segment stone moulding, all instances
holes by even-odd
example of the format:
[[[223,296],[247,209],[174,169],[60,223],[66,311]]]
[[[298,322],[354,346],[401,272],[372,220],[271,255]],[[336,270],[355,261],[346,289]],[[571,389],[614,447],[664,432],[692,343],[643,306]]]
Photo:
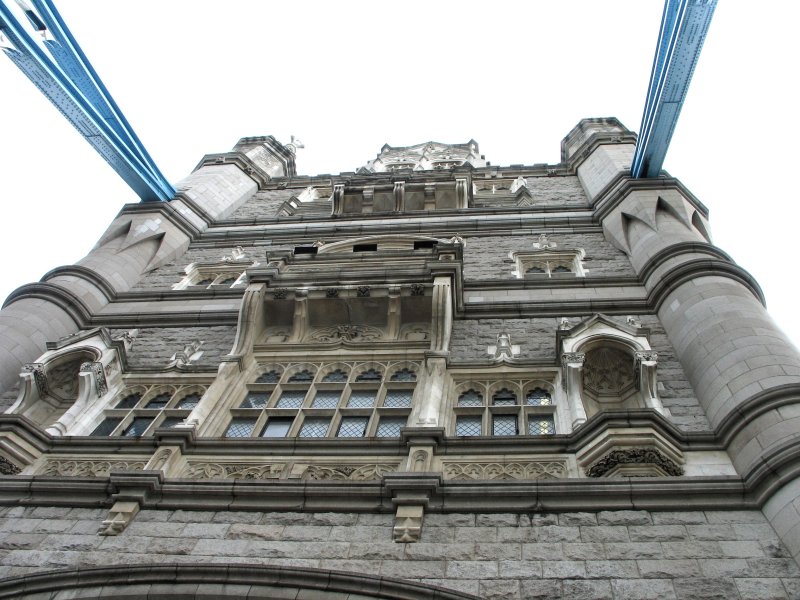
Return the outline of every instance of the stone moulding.
[[[487,480],[520,479],[526,480],[547,479],[560,479],[567,476],[567,466],[566,461],[531,461],[525,462],[498,463],[494,462],[480,463],[465,463],[443,462],[444,480]]]
[[[643,472],[639,475],[623,474],[623,476],[651,476],[661,472],[669,476],[683,476],[683,468],[654,448],[628,448],[612,451],[592,466],[586,470],[586,476],[591,477],[598,477],[613,476],[614,471],[624,470],[627,465],[638,465],[646,471],[656,471],[652,473]]]
[[[241,598],[241,585],[249,590],[247,597],[256,600],[267,600],[280,597],[316,597],[403,600],[480,600],[479,597],[429,584],[365,574],[283,566],[220,564],[173,564],[156,563],[137,565],[119,565],[104,567],[48,571],[0,580],[0,598],[12,598],[26,600],[45,596],[55,598],[95,597],[102,587],[105,598],[160,596],[165,586],[199,585],[197,598],[211,598],[201,592],[206,586],[220,592],[214,593],[215,598]]]
[[[366,465],[349,465],[327,466],[309,465],[302,474],[301,479],[315,481],[359,481],[380,480],[384,474],[397,471],[397,465],[389,464],[368,464]]]
[[[286,463],[250,464],[198,463],[190,463],[182,472],[181,477],[191,479],[235,479],[258,480],[278,479],[285,470]]]
[[[38,474],[46,476],[102,477],[107,476],[112,471],[139,471],[144,469],[148,460],[54,460],[50,459],[40,468]]]

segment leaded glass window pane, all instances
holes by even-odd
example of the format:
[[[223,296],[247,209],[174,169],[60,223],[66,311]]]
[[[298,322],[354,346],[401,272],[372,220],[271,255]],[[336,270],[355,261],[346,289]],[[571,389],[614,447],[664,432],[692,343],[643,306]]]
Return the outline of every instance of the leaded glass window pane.
[[[460,395],[457,402],[457,406],[462,407],[478,407],[483,405],[483,399],[482,395],[478,392],[472,389],[470,389]]]
[[[307,370],[303,370],[296,373],[289,377],[288,382],[290,383],[294,383],[311,382],[313,379],[313,374]]]
[[[124,436],[133,437],[141,436],[153,421],[153,417],[135,417],[129,426],[127,427],[123,433]]]
[[[110,435],[123,419],[119,418],[106,418],[91,432],[90,436],[106,436]]]
[[[456,423],[456,436],[477,436],[481,435],[481,416],[458,416]]]
[[[331,420],[327,418],[306,418],[304,421],[299,433],[299,437],[325,437]]]
[[[356,377],[356,381],[361,382],[378,382],[382,380],[382,372],[378,371],[373,368],[371,368],[362,372]]]
[[[208,277],[202,279],[193,285],[202,286],[206,286],[211,284],[214,278]]]
[[[284,391],[276,404],[276,408],[301,408],[306,392],[304,391]]]
[[[510,436],[517,435],[517,419],[516,415],[493,415],[492,418],[493,435],[498,436]]]
[[[176,426],[184,421],[184,417],[167,417],[160,423],[159,427],[166,428],[172,428]]]
[[[337,369],[326,374],[322,379],[323,382],[346,382],[348,377],[347,373],[346,373],[340,369]]]
[[[142,393],[134,393],[130,394],[124,398],[117,404],[116,408],[123,409],[129,409],[135,407],[142,398]]]
[[[239,278],[234,276],[233,276],[229,276],[218,282],[218,285],[231,285]]]
[[[373,406],[375,402],[375,390],[353,390],[347,403],[347,407],[352,408],[369,408]]]
[[[311,406],[313,408],[336,408],[339,402],[341,393],[338,391],[318,391],[315,396]]]
[[[551,270],[554,273],[571,273],[572,271],[571,269],[565,266],[561,265],[560,265]]]
[[[528,433],[531,435],[551,435],[555,434],[555,430],[554,417],[551,415],[530,415],[528,423]]]
[[[256,418],[234,418],[230,423],[224,435],[226,438],[237,438],[248,437],[251,435],[256,422]]]
[[[403,368],[393,373],[390,379],[391,381],[410,382],[416,381],[416,372],[412,371],[407,368]]]
[[[255,383],[276,383],[279,381],[280,375],[277,371],[271,370],[260,375],[255,381]]]
[[[516,394],[509,390],[504,388],[494,394],[492,398],[492,404],[495,406],[513,406],[517,404],[517,399]]]
[[[279,438],[287,436],[293,422],[293,418],[278,418],[274,417],[269,419],[262,435],[262,437],[271,438]]]
[[[190,410],[196,407],[199,403],[201,396],[199,393],[192,393],[185,396],[180,400],[176,406],[176,408],[185,409]]]
[[[527,404],[531,406],[547,406],[552,405],[552,399],[549,392],[541,388],[538,387],[528,392],[526,399]]]
[[[163,409],[167,404],[171,398],[171,394],[167,392],[164,392],[159,394],[150,400],[148,402],[145,406],[145,408],[150,409]]]
[[[265,408],[269,398],[269,393],[258,393],[250,392],[241,404],[239,408],[250,409],[260,409]]]
[[[396,390],[388,389],[384,401],[384,406],[390,408],[410,408],[413,395],[413,390],[402,390],[394,389]]]
[[[546,273],[545,269],[539,266],[534,265],[527,269],[526,272],[528,274],[544,274]]]
[[[337,437],[364,437],[369,419],[368,417],[342,417],[339,428],[337,433]]]
[[[384,417],[380,419],[376,433],[376,437],[399,437],[401,428],[405,426],[407,419],[404,417]]]

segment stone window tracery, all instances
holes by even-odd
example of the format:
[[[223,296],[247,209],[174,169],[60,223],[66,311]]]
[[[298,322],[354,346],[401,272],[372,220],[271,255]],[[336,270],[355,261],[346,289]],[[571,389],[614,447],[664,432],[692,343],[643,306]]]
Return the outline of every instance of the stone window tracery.
[[[523,379],[517,379],[510,381],[471,381],[457,384],[453,407],[454,415],[452,433],[457,436],[477,436],[481,435],[502,436],[531,435],[552,435],[556,433],[556,406],[553,400],[552,384],[541,380]]]
[[[366,437],[398,437],[410,414],[419,365],[404,362],[387,364],[371,363],[335,363],[319,365],[303,364],[280,366],[266,371],[250,384],[246,396],[231,412],[231,420],[224,437],[336,437],[343,438]]]
[[[112,400],[109,407],[103,412],[102,419],[89,434],[94,437],[105,436],[116,436],[137,437],[152,434],[157,427],[173,427],[184,421],[199,401],[205,391],[203,387],[193,385],[189,386],[139,386],[133,390],[124,390],[119,396],[119,400]]]
[[[514,262],[515,266],[514,275],[519,278],[524,279],[550,278],[557,277],[584,277],[587,271],[583,266],[583,261],[585,254],[583,249],[572,250],[517,252],[511,252],[510,257]]]

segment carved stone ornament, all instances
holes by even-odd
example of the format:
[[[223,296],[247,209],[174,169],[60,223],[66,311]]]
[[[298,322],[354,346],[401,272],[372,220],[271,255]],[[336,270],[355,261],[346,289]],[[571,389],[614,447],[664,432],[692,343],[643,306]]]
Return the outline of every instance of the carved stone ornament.
[[[550,241],[545,233],[541,233],[538,238],[538,241],[533,243],[533,247],[536,249],[553,249],[557,248],[557,243]]]
[[[111,536],[121,534],[133,518],[139,511],[141,506],[136,502],[117,501],[109,511],[107,518],[102,522],[102,526],[98,532],[98,535]]]
[[[529,462],[497,463],[447,463],[443,465],[444,478],[448,480],[507,480],[512,479],[527,480],[550,479],[560,479],[567,476],[567,467],[565,461],[533,461]]]
[[[286,299],[288,294],[288,290],[284,288],[282,288],[274,290],[273,294],[273,298],[277,300],[281,300]]]
[[[247,464],[198,463],[192,463],[187,466],[180,477],[191,479],[232,479],[257,480],[278,479],[285,468],[285,463]]]
[[[584,388],[599,396],[618,396],[634,384],[635,377],[630,355],[615,348],[601,347],[587,353],[583,378]]]
[[[200,349],[204,342],[197,339],[196,341],[186,344],[183,350],[175,353],[170,359],[168,367],[186,367],[191,365],[199,360],[203,353]]]
[[[222,256],[222,260],[226,262],[234,262],[239,261],[246,260],[247,256],[242,246],[236,246],[229,255]]]
[[[400,505],[397,508],[393,530],[393,541],[400,543],[413,543],[419,541],[421,533],[424,510],[424,506],[406,505]]]
[[[562,317],[560,320],[559,325],[559,329],[562,330],[569,330],[571,327],[571,325],[568,317]]]
[[[562,366],[566,367],[571,364],[583,364],[585,360],[585,354],[577,352],[562,353]]]
[[[680,476],[684,473],[683,468],[665,456],[657,449],[644,447],[645,448],[629,448],[612,451],[586,470],[586,476],[591,477],[603,477],[613,470],[622,465],[651,465],[670,476]]]
[[[46,395],[48,390],[46,377],[44,371],[44,365],[41,363],[29,363],[23,365],[23,371],[33,373],[35,384],[40,395]]]
[[[101,362],[84,362],[80,367],[80,372],[90,372],[95,375],[96,391],[98,396],[103,396],[108,390],[104,369]]]
[[[339,296],[339,290],[336,288],[328,288],[325,293],[327,298],[338,298]]]
[[[634,316],[630,315],[626,317],[626,324],[633,327],[640,328],[642,327],[642,324],[640,320]]]
[[[384,474],[397,471],[397,466],[389,464],[368,464],[366,465],[349,465],[325,466],[309,465],[302,475],[302,480],[309,480],[358,481],[377,480],[382,478]]]
[[[339,325],[318,329],[312,332],[309,336],[310,340],[324,343],[333,342],[369,342],[378,340],[382,338],[383,334],[381,330],[375,327],[358,325]]]
[[[520,353],[520,345],[512,345],[510,335],[504,332],[500,332],[497,336],[496,344],[487,346],[487,353],[496,360],[511,359],[519,355]]]
[[[20,473],[21,469],[16,465],[12,463],[3,457],[0,457],[0,475],[16,475]]]
[[[357,289],[357,297],[369,297],[370,295],[370,287],[368,286],[359,286]]]
[[[658,353],[654,351],[636,351],[635,354],[635,363],[637,367],[643,362],[658,362]]]
[[[425,287],[421,284],[412,284],[411,287],[411,296],[423,296],[425,291]]]
[[[112,471],[138,471],[144,469],[146,461],[114,461],[92,460],[48,460],[39,471],[39,474],[47,476],[67,476],[90,477],[101,477],[106,476]]]

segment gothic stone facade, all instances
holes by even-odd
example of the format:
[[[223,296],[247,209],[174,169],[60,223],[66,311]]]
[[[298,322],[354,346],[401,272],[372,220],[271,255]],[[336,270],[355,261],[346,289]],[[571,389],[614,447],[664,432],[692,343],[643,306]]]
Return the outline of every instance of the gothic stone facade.
[[[758,284],[710,241],[707,209],[671,176],[634,181],[627,175],[636,138],[615,119],[586,119],[566,135],[558,165],[494,167],[481,156],[476,142],[385,148],[357,172],[312,177],[296,175],[295,148],[268,137],[243,138],[231,152],[205,156],[171,203],[126,205],[87,257],[14,292],[0,312],[0,374],[6,411],[0,422],[0,597],[29,598],[647,598],[798,598],[800,541],[800,356],[766,314]]]

